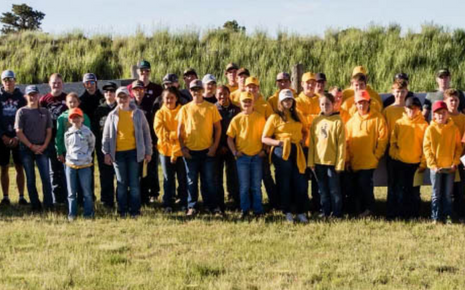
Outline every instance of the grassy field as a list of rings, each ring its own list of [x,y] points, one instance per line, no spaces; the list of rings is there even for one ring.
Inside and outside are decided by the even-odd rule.
[[[410,222],[386,222],[381,218],[359,219],[346,219],[335,222],[322,222],[314,217],[308,225],[288,225],[278,213],[259,220],[240,221],[237,213],[229,213],[227,218],[223,219],[202,215],[193,220],[186,220],[182,213],[164,215],[159,208],[144,208],[142,218],[121,220],[97,205],[96,219],[91,221],[80,219],[73,223],[67,221],[65,212],[34,215],[16,205],[17,193],[12,192],[13,206],[0,209],[0,289],[222,289],[462,289],[465,284],[465,238],[463,225],[433,225],[427,219]],[[377,207],[383,212],[386,188],[376,188]],[[424,214],[428,212],[429,187],[423,188]]]

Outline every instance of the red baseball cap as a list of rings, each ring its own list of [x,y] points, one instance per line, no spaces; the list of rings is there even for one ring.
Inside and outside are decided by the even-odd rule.
[[[443,101],[437,101],[433,104],[432,111],[435,112],[442,109],[448,110],[446,103]]]

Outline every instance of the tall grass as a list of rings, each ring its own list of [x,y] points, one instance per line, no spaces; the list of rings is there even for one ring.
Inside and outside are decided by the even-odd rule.
[[[192,31],[171,32],[161,29],[148,36],[141,32],[128,36],[96,35],[89,37],[78,31],[60,35],[52,35],[39,32],[0,36],[0,69],[13,69],[18,75],[19,83],[44,83],[52,72],[61,72],[67,81],[79,81],[85,72],[94,72],[102,79],[130,78],[130,67],[142,58],[151,61],[153,68],[153,80],[159,83],[164,74],[171,72],[180,74],[188,67],[194,67],[200,75],[212,73],[225,82],[223,71],[226,64],[232,61],[250,69],[251,73],[260,76],[263,94],[268,95],[274,91],[274,77],[281,70],[290,71],[294,64],[302,63],[306,70],[326,72],[330,85],[347,86],[353,66],[363,65],[368,68],[370,83],[379,91],[389,91],[393,75],[401,71],[411,74],[411,89],[415,91],[426,91],[434,89],[434,72],[440,67],[449,67],[453,73],[453,85],[461,88],[465,88],[465,79],[461,72],[465,70],[465,30],[459,29],[452,30],[436,25],[425,25],[419,33],[410,31],[403,33],[399,26],[393,25],[387,27],[373,26],[366,29],[327,30],[324,37],[294,35],[281,31],[274,38],[261,31],[256,31],[252,34],[236,33],[216,29],[204,32]]]

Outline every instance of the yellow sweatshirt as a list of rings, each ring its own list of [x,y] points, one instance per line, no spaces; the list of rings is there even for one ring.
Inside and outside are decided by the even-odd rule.
[[[267,119],[274,113],[270,105],[266,102],[262,96],[260,96],[254,103],[254,110],[257,112],[261,114]]]
[[[423,148],[428,168],[448,168],[454,165],[459,165],[460,161],[460,156],[462,148],[461,145],[461,140],[459,130],[451,119],[449,119],[446,124],[439,124],[433,120],[426,130],[423,143]]]
[[[295,98],[296,103],[296,107],[300,112],[306,119],[308,124],[311,125],[314,118],[318,117],[318,114],[319,116],[321,110],[319,104],[319,96],[320,95],[316,94],[312,97],[310,97],[306,96],[302,91],[296,99]]]
[[[357,109],[355,103],[354,97],[353,96],[348,99],[342,102],[341,108],[349,112],[350,116],[353,116],[357,111]],[[370,108],[370,110],[380,112],[381,114],[382,110],[382,103],[380,103],[374,99],[371,99]]]
[[[275,113],[279,112],[278,111],[278,107],[279,93],[281,90],[277,89],[274,94],[267,99],[267,101]],[[293,92],[294,96],[294,98],[295,100],[298,96],[296,92],[292,89],[289,89]]]
[[[345,127],[339,113],[328,116],[320,115],[313,120],[310,131],[310,144],[308,154],[308,166],[312,168],[315,164],[326,165],[333,165],[337,171],[343,171],[345,163],[346,144],[345,139]]]
[[[154,131],[158,138],[157,145],[158,151],[165,156],[170,156],[172,161],[175,161],[177,157],[181,157],[182,154],[179,141],[177,137],[177,129],[178,125],[177,116],[181,108],[181,105],[178,105],[175,109],[171,110],[163,105],[161,109],[156,113],[154,121]]]
[[[384,117],[378,112],[374,111],[362,117],[358,112],[350,119],[346,125],[347,135],[347,160],[346,160],[354,171],[360,170],[375,169],[377,168],[380,158],[384,155],[388,142],[388,136],[386,123]]]
[[[381,104],[383,104],[383,102],[381,97],[370,85],[366,85],[366,90],[369,94],[371,98],[376,100]],[[343,93],[343,102],[350,98],[354,96],[354,91],[352,88],[348,88],[344,90],[343,89],[342,95]]]
[[[391,133],[397,120],[401,119],[405,111],[405,108],[403,107],[391,105],[383,110],[383,114],[386,120],[388,128],[388,133],[390,137]]]
[[[235,105],[240,107],[240,94],[246,90],[242,90],[238,88],[238,89],[234,90],[236,91],[231,92],[230,97],[231,102]]]
[[[411,164],[420,163],[420,167],[426,168],[426,160],[423,151],[423,141],[426,129],[428,125],[421,113],[413,119],[411,119],[404,113],[401,119],[398,120],[395,124],[391,134],[389,153],[391,158],[402,162]]]

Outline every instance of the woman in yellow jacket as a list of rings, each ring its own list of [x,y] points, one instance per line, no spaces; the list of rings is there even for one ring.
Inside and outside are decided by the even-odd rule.
[[[384,154],[388,141],[388,136],[386,123],[384,118],[379,112],[371,111],[370,103],[370,95],[365,91],[358,91],[355,95],[355,101],[357,109],[357,113],[350,119],[346,125],[347,135],[347,154],[346,167],[350,174],[349,181],[351,181],[351,187],[348,194],[349,210],[355,213],[361,212],[360,217],[368,216],[373,213],[374,205],[374,193],[373,174],[378,165],[379,161]]]
[[[322,214],[326,217],[332,216],[337,217],[342,217],[342,201],[339,177],[339,172],[344,170],[345,155],[346,149],[345,134],[345,130],[343,122],[338,112],[333,111],[335,100],[333,94],[325,93],[319,100],[321,110],[321,114],[314,119],[310,131],[310,146],[308,152],[308,165],[317,176],[321,202]]]
[[[288,89],[284,89],[279,93],[278,112],[274,114],[267,120],[263,134],[262,141],[265,145],[272,146],[271,156],[275,169],[275,173],[282,209],[286,216],[287,222],[293,222],[294,218],[291,212],[291,200],[295,200],[298,221],[305,223],[308,222],[306,215],[306,205],[308,201],[307,190],[308,185],[305,174],[306,166],[306,162],[302,147],[304,141],[308,132],[307,126],[304,118],[297,112],[293,92]],[[296,195],[294,199],[290,198],[292,194]]]
[[[432,184],[432,199],[431,197],[432,218],[434,223],[440,220],[444,220],[451,223],[452,211],[452,192],[456,169],[460,162],[461,147],[459,131],[452,120],[449,116],[446,103],[442,101],[436,101],[433,105],[433,119],[426,130],[423,144],[423,148],[426,159],[427,166],[430,170],[430,176]]]
[[[186,172],[182,156],[181,148],[177,136],[177,132],[178,124],[177,117],[182,105],[178,102],[179,98],[179,91],[173,87],[169,87],[163,91],[162,95],[163,101],[163,105],[161,109],[157,111],[154,121],[154,130],[158,138],[157,147],[160,154],[160,162],[163,170],[164,182],[163,186],[164,190],[163,205],[165,212],[169,213],[173,211],[176,184],[175,175],[177,175],[178,181],[178,196],[181,201],[181,211],[187,209],[187,185]]]

